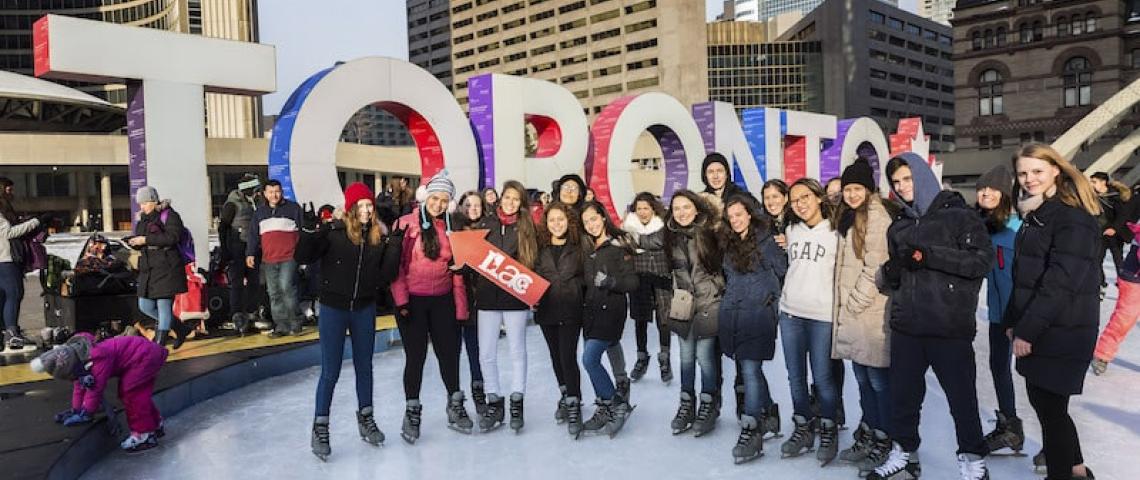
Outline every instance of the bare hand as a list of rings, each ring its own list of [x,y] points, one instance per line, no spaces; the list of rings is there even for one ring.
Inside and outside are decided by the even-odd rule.
[[[1116,234],[1116,230],[1112,228],[1108,228],[1103,232],[1105,236],[1115,236]]]
[[[247,268],[253,269],[255,266],[256,260],[254,256],[247,256],[246,259],[246,264]]]
[[[923,259],[923,255],[921,250],[916,249],[913,253],[912,255],[912,259],[917,263],[921,263]]]
[[[787,245],[786,237],[784,234],[780,234],[775,236],[775,240],[779,247],[786,249]]]
[[[132,246],[137,247],[146,245],[146,236],[137,236],[129,239],[128,243]]]
[[[1032,344],[1020,338],[1014,338],[1012,346],[1015,357],[1021,358],[1030,355],[1032,350]]]

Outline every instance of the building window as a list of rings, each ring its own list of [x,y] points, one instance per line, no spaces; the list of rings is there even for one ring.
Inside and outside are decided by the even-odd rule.
[[[1021,43],[1030,43],[1032,40],[1032,26],[1028,23],[1022,23],[1019,29],[1019,38]]]
[[[882,24],[885,23],[885,16],[881,13],[872,10],[869,14],[871,22],[878,24]]]
[[[1084,23],[1082,17],[1079,15],[1072,15],[1070,22],[1072,35],[1080,35],[1083,31]]]
[[[1057,18],[1056,21],[1057,36],[1066,36],[1070,34],[1070,25],[1067,18],[1062,16]]]
[[[1038,21],[1034,21],[1032,30],[1033,36],[1033,41],[1041,41],[1043,38],[1043,27],[1042,22]]]
[[[1085,57],[1073,57],[1065,63],[1063,77],[1063,107],[1085,106],[1091,104],[1091,64]]]
[[[998,27],[996,31],[996,47],[1004,47],[1007,42],[1007,29],[1004,27]]]
[[[1140,68],[1140,49],[1131,49],[1131,62],[1132,68]]]
[[[1096,21],[1093,11],[1087,14],[1085,25],[1085,29],[1087,33],[1091,33],[1095,32],[1096,28]]]
[[[979,78],[979,114],[983,116],[998,115],[1004,113],[1003,100],[1003,80],[999,72],[993,69],[983,71]]]
[[[993,48],[995,39],[993,30],[989,29],[986,29],[984,35],[984,48]]]

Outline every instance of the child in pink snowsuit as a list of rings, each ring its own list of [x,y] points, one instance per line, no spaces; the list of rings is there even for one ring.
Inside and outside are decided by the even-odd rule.
[[[138,336],[115,337],[96,343],[89,333],[79,333],[62,346],[45,353],[32,362],[33,370],[49,373],[57,379],[71,380],[75,382],[71,409],[56,415],[56,421],[68,426],[90,422],[103,401],[103,391],[111,377],[119,377],[118,394],[124,405],[131,434],[120,446],[126,451],[142,451],[156,446],[158,437],[162,436],[162,418],[152,398],[156,377],[167,357],[167,349]]]

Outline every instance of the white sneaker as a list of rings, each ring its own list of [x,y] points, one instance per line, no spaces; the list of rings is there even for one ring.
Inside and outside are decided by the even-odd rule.
[[[989,480],[988,470],[983,457],[973,454],[966,453],[957,455],[957,460],[961,480]]]
[[[273,323],[266,321],[257,321],[253,323],[257,330],[269,330],[273,328]]]
[[[151,449],[157,446],[157,441],[156,436],[148,432],[142,433],[131,432],[131,435],[120,444],[121,449],[130,452],[139,452]]]

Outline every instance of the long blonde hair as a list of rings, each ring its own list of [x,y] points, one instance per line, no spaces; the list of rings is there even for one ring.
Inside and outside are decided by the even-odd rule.
[[[1061,172],[1056,181],[1056,196],[1066,205],[1087,211],[1090,215],[1097,216],[1101,214],[1101,209],[1097,194],[1086,177],[1070,162],[1050,146],[1043,144],[1029,144],[1020,148],[1013,156],[1011,160],[1014,171],[1017,172],[1017,162],[1019,158],[1026,157],[1033,158],[1047,162],[1059,168]]]
[[[349,239],[353,245],[361,245],[362,239],[363,225],[359,220],[357,215],[358,211],[358,205],[354,204],[345,214],[343,220],[346,227],[346,232]],[[383,233],[383,227],[374,211],[370,221],[370,225],[368,231],[368,243],[372,246],[376,246],[380,244]]]

